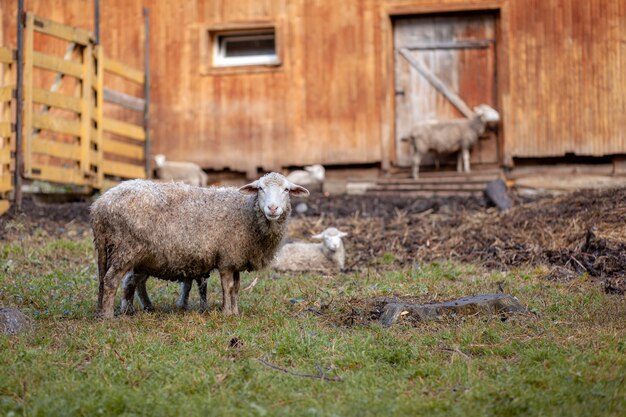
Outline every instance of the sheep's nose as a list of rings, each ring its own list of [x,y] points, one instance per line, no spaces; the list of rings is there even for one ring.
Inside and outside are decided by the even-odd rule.
[[[279,212],[279,207],[276,205],[270,205],[269,204],[268,209],[271,215],[281,214]]]

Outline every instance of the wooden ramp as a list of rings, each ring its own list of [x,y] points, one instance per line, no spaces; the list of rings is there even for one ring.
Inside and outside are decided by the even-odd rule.
[[[361,194],[373,196],[400,195],[410,197],[457,196],[481,196],[488,183],[497,179],[505,179],[501,170],[491,170],[489,171],[478,171],[470,173],[444,172],[430,172],[420,173],[420,178],[416,179],[395,177],[383,178],[368,181],[358,180],[349,181],[347,185],[347,193],[352,194]]]

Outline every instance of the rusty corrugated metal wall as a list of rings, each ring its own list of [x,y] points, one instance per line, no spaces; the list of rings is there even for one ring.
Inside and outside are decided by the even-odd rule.
[[[600,155],[626,153],[626,2],[622,0],[588,0],[584,1],[562,0],[511,1],[509,30],[510,96],[506,136],[507,151],[513,156],[528,157],[560,156],[570,152],[579,155]]]
[[[165,152],[170,158],[195,161],[207,168],[227,168],[248,171],[259,166],[267,169],[312,163],[339,164],[379,162],[394,155],[393,143],[395,119],[393,97],[393,16],[468,10],[492,10],[498,16],[498,97],[503,119],[503,157],[529,157],[558,156],[570,152],[582,155],[626,154],[626,20],[626,0],[443,0],[354,0],[337,2],[330,0],[199,0],[184,2],[161,0],[108,0],[102,4],[102,40],[108,55],[140,69],[143,65],[141,7],[150,6],[152,19],[151,54],[153,152]],[[203,72],[203,43],[208,26],[260,21],[274,24],[279,34],[283,65],[272,71],[225,74]],[[26,0],[26,9],[49,18],[89,29],[94,26],[91,0]],[[15,0],[0,0],[4,45],[15,46]]]

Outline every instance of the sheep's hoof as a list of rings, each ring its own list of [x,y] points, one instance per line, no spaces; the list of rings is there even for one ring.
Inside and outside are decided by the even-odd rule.
[[[131,303],[122,303],[121,308],[121,314],[128,315],[134,315],[135,313],[135,309],[133,304]]]
[[[100,310],[102,311],[97,311],[95,315],[96,319],[110,319],[114,318],[114,312],[112,311],[104,311]]]
[[[144,305],[143,310],[145,312],[154,312],[154,308],[152,304],[149,304],[145,306]]]

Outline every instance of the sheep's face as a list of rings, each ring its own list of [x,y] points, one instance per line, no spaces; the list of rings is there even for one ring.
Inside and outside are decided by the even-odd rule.
[[[487,123],[496,123],[500,121],[500,116],[498,112],[490,106],[485,104],[480,105],[475,107],[474,112],[480,115],[483,120]]]
[[[332,227],[328,228],[321,233],[317,235],[312,236],[312,238],[317,239],[323,239],[323,243],[326,248],[333,252],[337,251],[342,245],[342,238],[348,235],[347,233],[339,231],[338,229]]]
[[[284,214],[288,212],[288,207],[290,207],[290,195],[301,197],[307,197],[310,193],[305,188],[290,182],[283,175],[276,173],[269,173],[257,180],[240,188],[239,191],[245,194],[257,194],[257,199],[258,205],[268,221],[275,221],[281,218]]]

